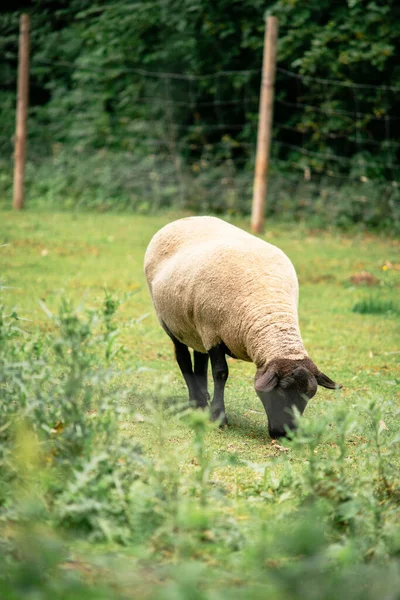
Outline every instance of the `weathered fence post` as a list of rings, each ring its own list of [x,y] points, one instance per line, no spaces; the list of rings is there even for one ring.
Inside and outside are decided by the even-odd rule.
[[[16,124],[14,160],[14,181],[13,208],[16,210],[22,210],[24,201],[24,178],[26,147],[26,132],[28,103],[29,81],[29,28],[30,20],[28,14],[22,14],[20,20],[19,49],[18,76],[17,99]]]
[[[267,193],[268,167],[272,132],[274,89],[276,62],[276,51],[278,31],[278,18],[271,16],[267,18],[265,31],[261,89],[260,95],[259,116],[255,172],[253,194],[251,228],[253,232],[259,233],[263,230],[266,191]]]

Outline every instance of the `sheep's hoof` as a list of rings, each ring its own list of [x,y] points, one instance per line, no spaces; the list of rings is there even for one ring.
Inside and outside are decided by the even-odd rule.
[[[223,412],[221,413],[217,413],[215,414],[211,413],[211,421],[216,422],[218,422],[218,426],[221,428],[227,427],[228,425],[228,420],[226,415],[227,414]]]
[[[192,400],[190,400],[190,404],[195,408],[200,409],[208,409],[209,405],[207,400],[204,396],[204,398]]]

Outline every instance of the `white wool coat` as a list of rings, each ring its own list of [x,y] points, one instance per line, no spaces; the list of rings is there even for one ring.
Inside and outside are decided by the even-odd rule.
[[[213,217],[189,217],[172,222],[163,228],[152,238],[145,255],[145,272],[157,316],[177,339],[195,350],[204,353],[223,341],[235,358],[254,362],[259,369],[275,358],[300,359],[308,357],[301,338],[298,321],[298,281],[293,265],[287,256],[278,248],[220,219]]]

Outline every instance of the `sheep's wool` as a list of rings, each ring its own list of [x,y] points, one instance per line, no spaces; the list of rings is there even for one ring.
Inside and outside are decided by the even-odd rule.
[[[294,267],[286,255],[278,248],[234,226],[214,217],[189,217],[172,222],[163,228],[152,238],[145,255],[145,271],[150,291],[159,320],[164,323],[176,338],[193,349],[204,353],[223,341],[234,357],[255,363],[259,368],[276,358],[299,359],[307,357],[299,330],[297,309],[298,301],[298,283]]]

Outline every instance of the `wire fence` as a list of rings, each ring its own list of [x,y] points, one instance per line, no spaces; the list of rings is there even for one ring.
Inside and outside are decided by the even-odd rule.
[[[97,173],[100,180],[107,176],[125,187],[131,195],[141,195],[145,186],[159,198],[177,194],[186,206],[212,193],[217,206],[221,194],[231,194],[233,207],[241,195],[250,203],[254,166],[258,113],[259,72],[253,70],[227,71],[196,75],[123,68],[116,66],[99,67],[64,61],[48,61],[33,57],[33,67],[46,69],[49,89],[53,71],[61,79],[70,80],[69,87],[53,95],[46,106],[31,106],[31,126],[28,130],[28,159],[36,172],[46,157],[52,157],[53,163],[59,161],[63,148],[73,149],[72,156],[61,158],[65,169],[75,157],[82,163],[96,155],[106,173]],[[395,189],[400,186],[400,120],[399,103],[400,87],[359,84],[303,75],[278,67],[276,80],[271,167],[271,176],[285,177],[295,182],[313,183],[318,187],[322,180],[363,184],[375,181]],[[0,143],[3,157],[12,154],[12,131],[1,120]],[[127,75],[131,75],[131,84],[127,90],[123,86]],[[89,97],[83,92],[86,86],[95,91]]]
[[[277,105],[294,111],[291,123],[276,123],[282,129],[296,132],[302,143],[294,144],[278,138],[275,143],[306,157],[299,166],[305,169],[306,174],[312,170],[333,177],[364,182],[376,179],[383,179],[394,186],[398,185],[400,176],[399,143],[399,134],[400,115],[398,111],[393,114],[387,111],[388,106],[397,108],[400,88],[385,85],[357,84],[297,74],[282,68],[277,68],[281,75],[295,82],[295,100],[288,100],[279,96],[278,91]],[[312,104],[303,101],[303,97],[312,95],[317,101]],[[353,105],[353,110],[344,109],[340,104]],[[368,93],[372,89],[375,94],[372,100]]]

